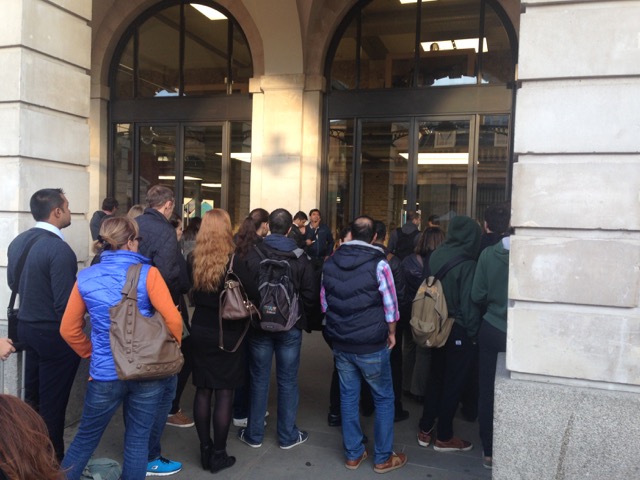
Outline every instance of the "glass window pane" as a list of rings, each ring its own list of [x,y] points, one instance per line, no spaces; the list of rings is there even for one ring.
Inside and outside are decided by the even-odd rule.
[[[433,121],[429,122],[421,122],[419,127],[417,203],[423,219],[436,214],[441,226],[446,230],[449,220],[457,215],[467,215],[467,199],[469,160],[469,121]]]
[[[239,26],[234,23],[233,28],[233,41],[232,64],[232,70],[233,92],[248,93],[249,79],[253,77],[253,73],[251,53],[246,39]]]
[[[133,46],[134,42],[132,37],[128,42],[120,58],[117,68],[115,80],[115,91],[113,92],[116,98],[121,99],[129,99],[133,98]]]
[[[140,127],[140,156],[139,163],[140,167],[139,178],[139,198],[143,204],[149,187],[159,184],[169,188],[176,192],[175,181],[176,149],[176,125],[152,125]]]
[[[113,179],[114,177],[113,194],[119,203],[119,208],[120,212],[127,212],[133,203],[133,128],[132,124],[117,124],[115,127],[115,132],[112,167],[114,171]]]
[[[446,2],[422,2],[420,65],[418,85],[423,86],[441,86],[477,83],[476,71],[479,41],[480,9],[480,2],[476,0],[450,0]]]
[[[184,86],[184,95],[199,95],[226,94],[227,63],[228,55],[227,35],[229,22],[225,16],[210,7],[203,9],[201,5],[193,4],[187,4],[184,9],[185,19]]]
[[[240,224],[250,211],[250,190],[251,168],[251,123],[247,122],[233,122],[231,125],[231,134],[230,157],[229,179],[228,204],[227,209],[230,215],[233,229],[234,232],[239,228]]]
[[[142,25],[139,30],[138,96],[144,97],[165,96],[178,96],[179,82],[179,54],[180,6],[174,6],[161,11]]]
[[[184,171],[183,208],[184,216],[188,218],[200,217],[208,210],[221,207],[222,175],[222,125],[209,125],[207,126],[184,126]]]
[[[485,11],[485,33],[487,44],[487,51],[483,53],[482,71],[482,77],[483,83],[506,83],[513,80],[514,76],[514,67],[509,39],[505,29],[500,19],[491,6],[487,3]]]
[[[375,0],[363,10],[362,30],[361,69],[362,88],[404,87],[413,86],[413,77],[415,61],[415,46],[417,3],[402,4],[396,0]]]
[[[330,120],[328,151],[328,198],[327,211],[323,213],[323,219],[329,226],[333,232],[339,232],[341,228],[347,226],[351,220],[350,215],[351,209],[353,160],[354,120]],[[335,235],[336,240],[339,235]]]
[[[480,120],[480,134],[478,152],[478,166],[476,212],[476,219],[483,219],[485,209],[490,205],[507,201],[507,185],[509,162],[509,115],[481,115]]]
[[[331,67],[331,90],[346,90],[356,88],[356,68],[357,28],[357,14],[346,29],[339,43],[335,53]]]
[[[409,122],[365,121],[362,127],[361,158],[361,212],[385,223],[389,231],[400,226],[408,208],[407,202],[408,154]]]

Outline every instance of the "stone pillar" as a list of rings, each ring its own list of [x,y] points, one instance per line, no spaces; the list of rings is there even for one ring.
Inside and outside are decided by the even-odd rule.
[[[251,208],[262,207],[269,211],[279,207],[286,208],[294,215],[300,209],[307,211],[318,206],[320,181],[321,111],[322,91],[324,87],[323,78],[317,77],[305,77],[302,73],[289,75],[270,75],[250,80],[250,89],[253,94],[252,139]]]
[[[640,402],[640,312],[638,308],[640,273],[640,158],[638,148],[640,97],[640,50],[637,21],[640,16],[640,1],[618,2],[601,1],[561,3],[550,0],[532,0],[521,15],[519,69],[521,87],[517,95],[515,127],[515,150],[517,157],[513,176],[512,223],[515,228],[510,261],[508,333],[505,375],[497,380],[493,479],[592,478],[638,478],[640,417],[620,404],[637,407]]]
[[[6,279],[7,251],[8,243],[19,233],[33,226],[34,222],[29,210],[29,199],[36,190],[49,187],[65,189],[72,213],[72,225],[62,232],[82,263],[88,255],[87,220],[89,189],[87,167],[89,160],[89,104],[91,36],[90,26],[92,2],[88,0],[11,0],[2,4],[0,22],[0,127],[0,166],[2,173],[3,186],[0,190],[0,200],[3,206],[0,215],[0,224],[3,234],[0,238],[0,278]],[[0,284],[0,315],[4,318],[10,292],[4,279]],[[14,392],[17,379],[14,359],[6,368],[11,381],[5,383],[5,387]]]

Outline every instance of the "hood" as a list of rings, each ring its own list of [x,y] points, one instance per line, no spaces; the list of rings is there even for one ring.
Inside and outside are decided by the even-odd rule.
[[[480,226],[472,218],[465,216],[456,216],[450,221],[445,242],[436,249],[431,256],[430,264],[434,273],[449,260],[455,256],[462,255],[467,255],[476,261],[479,253],[481,230]]]
[[[293,239],[280,234],[271,234],[263,239],[265,245],[276,250],[284,252],[290,252],[298,248],[296,243]]]
[[[358,240],[354,240],[340,246],[331,258],[340,269],[345,270],[353,270],[372,260],[380,260],[385,258],[384,251],[379,247]]]

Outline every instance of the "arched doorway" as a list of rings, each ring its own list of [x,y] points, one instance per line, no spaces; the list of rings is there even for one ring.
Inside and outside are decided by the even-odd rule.
[[[196,2],[174,0],[162,2],[140,15],[122,36],[111,62],[109,85],[111,90],[110,109],[109,194],[116,197],[122,206],[143,202],[148,188],[155,184],[164,184],[175,191],[177,206],[186,220],[216,206],[228,210],[235,224],[248,212],[251,168],[251,98],[248,92],[248,83],[253,74],[252,58],[246,38],[236,22],[226,10],[216,4],[204,0]]]
[[[446,2],[419,0],[361,0],[351,11],[335,34],[327,59],[325,72],[330,86],[326,99],[326,154],[324,166],[325,218],[335,230],[359,214],[367,214],[384,221],[392,228],[403,224],[408,210],[419,210],[424,218],[435,214],[444,226],[456,213],[481,218],[486,206],[510,198],[513,93],[517,46],[515,31],[499,2],[492,0],[451,0]]]

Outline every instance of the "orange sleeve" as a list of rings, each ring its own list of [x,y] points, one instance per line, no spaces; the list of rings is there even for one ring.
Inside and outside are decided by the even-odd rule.
[[[176,306],[173,303],[171,295],[166,284],[159,271],[156,267],[150,267],[147,277],[147,291],[150,300],[154,308],[162,315],[169,330],[180,345],[181,344],[183,323],[182,317]]]
[[[82,358],[90,358],[92,351],[92,345],[90,340],[85,334],[83,330],[85,326],[84,316],[86,312],[86,306],[75,282],[60,325],[60,333],[63,338],[74,351]]]

